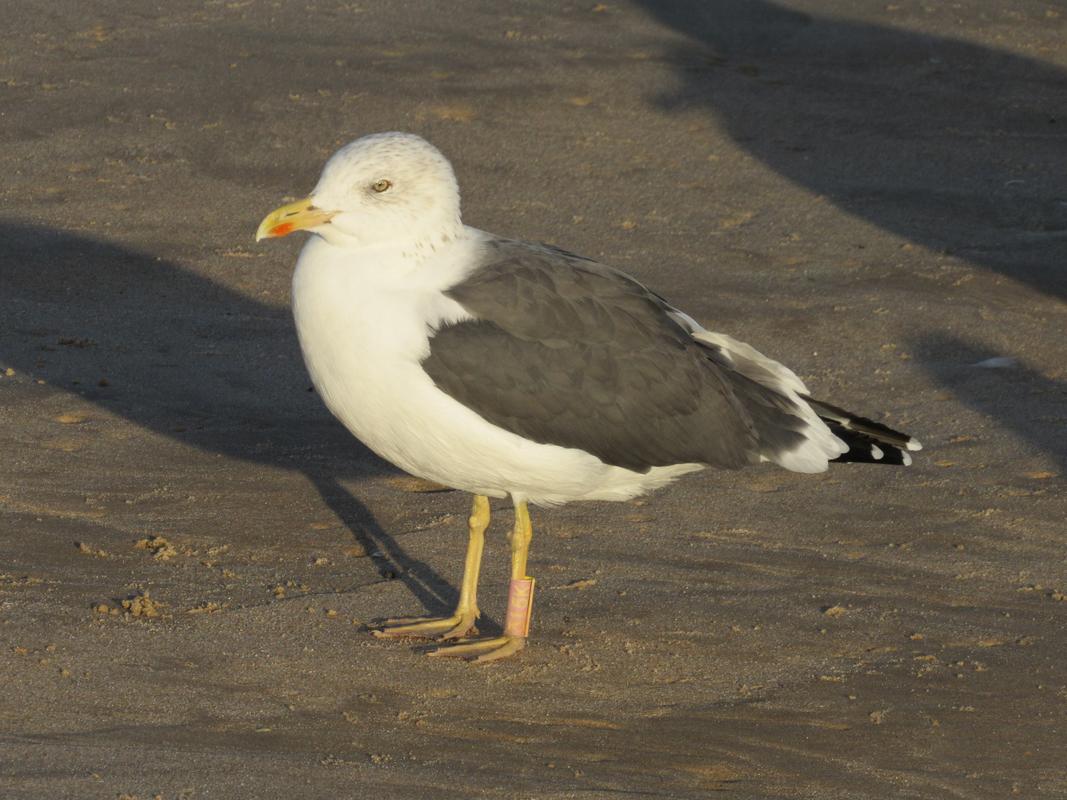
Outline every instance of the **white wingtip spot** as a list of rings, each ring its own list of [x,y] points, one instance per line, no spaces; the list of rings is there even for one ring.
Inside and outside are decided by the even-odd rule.
[[[902,462],[904,466],[910,466],[912,463],[912,459],[910,455],[906,452],[902,451],[901,456],[902,454]]]
[[[875,460],[880,460],[884,458],[884,452],[876,445],[871,444],[871,454]]]

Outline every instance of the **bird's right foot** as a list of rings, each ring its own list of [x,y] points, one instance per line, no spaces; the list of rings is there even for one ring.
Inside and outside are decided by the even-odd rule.
[[[391,618],[378,623],[377,629],[372,631],[373,635],[379,638],[425,638],[441,640],[449,640],[462,638],[471,631],[476,632],[475,625],[479,612],[475,611],[458,612],[446,617],[429,617]]]

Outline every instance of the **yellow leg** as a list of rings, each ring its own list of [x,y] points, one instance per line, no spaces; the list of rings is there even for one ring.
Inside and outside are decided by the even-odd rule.
[[[477,604],[477,587],[484,545],[484,535],[490,520],[490,509],[487,496],[474,495],[469,522],[469,539],[460,594],[455,612],[447,617],[392,618],[381,623],[381,629],[373,631],[374,635],[383,638],[415,637],[438,638],[448,640],[462,637],[471,630],[480,614]]]
[[[515,525],[510,536],[511,554],[511,578],[504,632],[502,636],[466,641],[460,643],[444,645],[431,651],[428,655],[456,657],[476,656],[472,660],[476,663],[486,663],[512,655],[525,647],[532,610],[534,580],[526,575],[528,551],[532,536],[532,527],[525,500],[515,503]]]

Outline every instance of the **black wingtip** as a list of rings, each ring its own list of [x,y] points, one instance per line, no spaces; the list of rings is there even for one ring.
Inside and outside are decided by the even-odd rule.
[[[919,451],[924,447],[918,439],[881,423],[852,413],[824,401],[805,398],[823,421],[827,423],[833,433],[849,445],[850,451],[833,460],[841,462],[876,463],[907,466],[913,462],[908,451]]]
[[[907,447],[901,447],[875,439],[863,433],[846,428],[830,420],[826,420],[832,433],[848,445],[849,450],[832,460],[841,463],[865,463],[906,466],[913,462]]]

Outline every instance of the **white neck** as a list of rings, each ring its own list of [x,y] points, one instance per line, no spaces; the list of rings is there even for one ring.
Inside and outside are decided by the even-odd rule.
[[[315,235],[310,237],[301,255],[301,263],[312,263],[312,253],[315,263],[336,265],[338,269],[351,274],[351,279],[368,289],[441,291],[459,282],[469,273],[473,259],[469,257],[487,234],[476,229],[461,225],[453,232],[382,240],[369,244],[360,244],[350,237]]]

